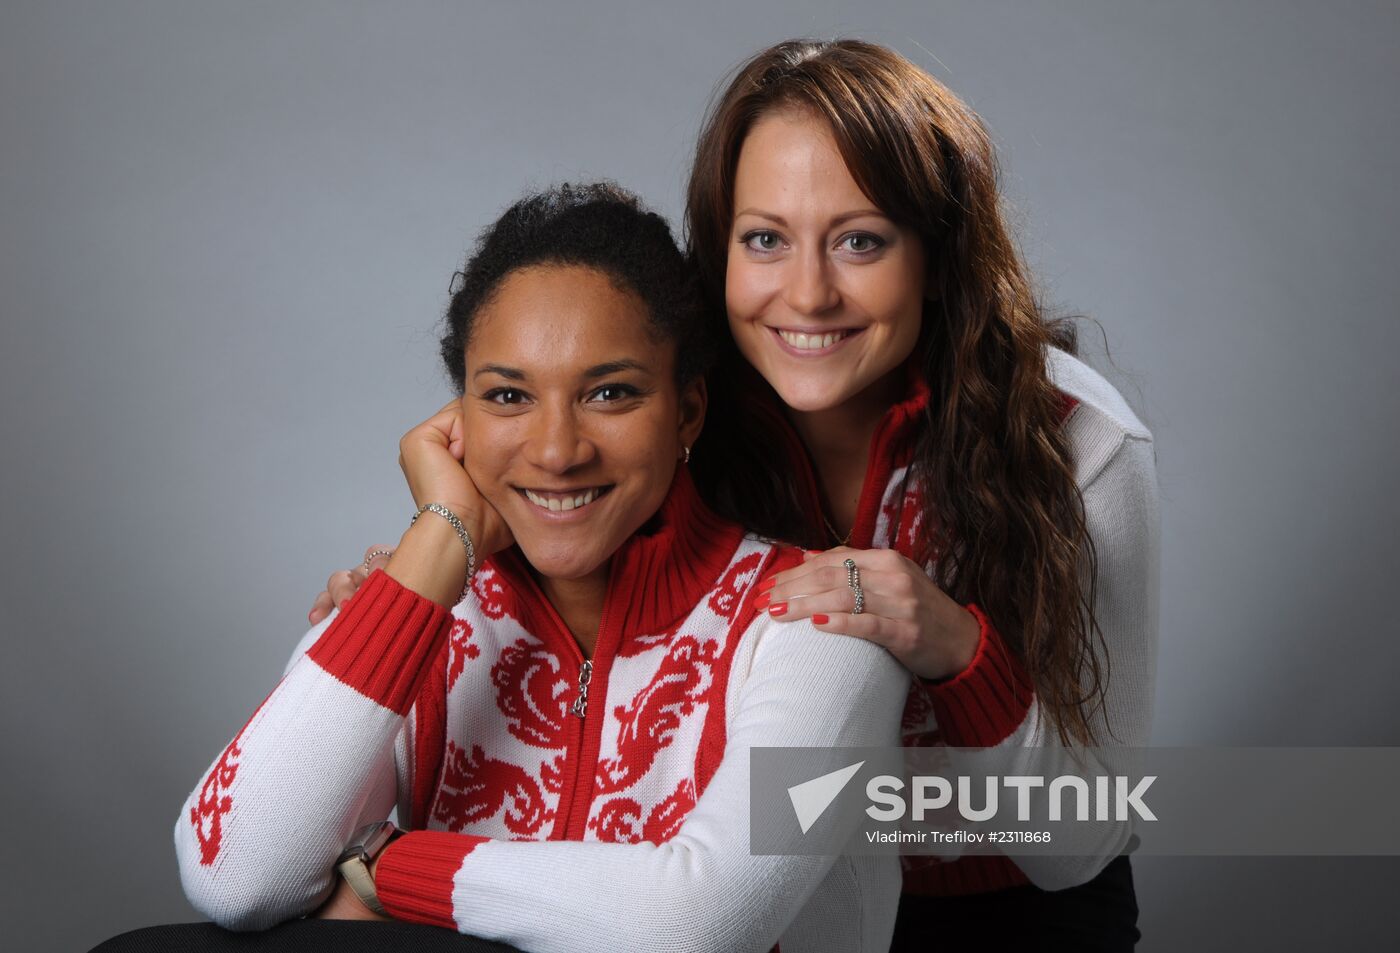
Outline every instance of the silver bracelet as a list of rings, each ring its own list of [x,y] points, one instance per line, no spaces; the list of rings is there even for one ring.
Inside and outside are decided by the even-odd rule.
[[[393,557],[393,550],[385,549],[373,549],[365,558],[363,562],[363,567],[368,573],[374,559],[380,556]]]
[[[475,549],[469,533],[461,521],[450,509],[439,503],[427,503],[420,507],[411,520],[410,526],[414,525],[419,517],[425,512],[432,512],[446,519],[455,530],[465,549],[467,557],[467,574],[462,596],[465,596],[470,587],[470,582],[476,572],[476,562]]]

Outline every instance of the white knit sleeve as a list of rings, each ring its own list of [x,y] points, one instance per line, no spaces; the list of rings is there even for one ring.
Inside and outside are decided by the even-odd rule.
[[[736,657],[728,735],[723,758],[706,789],[673,838],[660,844],[499,841],[425,830],[400,837],[385,853],[376,875],[381,899],[395,917],[435,923],[533,951],[767,951],[781,938],[783,950],[875,951],[888,949],[901,885],[897,857],[840,857],[752,856],[749,841],[750,747],[897,746],[899,717],[908,688],[908,673],[885,650],[863,640],[819,632],[806,620],[777,624],[764,615],[752,622]],[[805,921],[789,935],[784,933],[801,911]]]
[[[1129,436],[1105,468],[1083,492],[1089,534],[1094,543],[1098,565],[1094,610],[1106,644],[1106,694],[1104,707],[1094,712],[1089,722],[1099,744],[1145,748],[1149,740],[1154,699],[1160,600],[1160,519],[1154,445],[1150,439]]]
[[[1130,775],[1142,770],[1141,750],[1148,744],[1153,707],[1159,619],[1160,523],[1154,445],[1150,437],[1128,434],[1096,476],[1082,490],[1088,533],[1094,544],[1097,564],[1094,611],[1105,642],[1100,652],[1105,685],[1104,704],[1090,712],[1089,724],[1094,734],[1097,757],[1079,749],[1065,750],[1034,699],[1020,725],[1000,743],[966,759],[971,769],[997,775],[1042,774],[1074,771],[1088,775]],[[1074,855],[1024,855],[1011,858],[1029,880],[1042,889],[1059,890],[1089,881],[1126,848],[1133,832],[1131,823],[1085,822],[1074,824],[1068,839],[1056,832],[1057,848],[1073,847]],[[967,824],[969,830],[983,829],[987,825]],[[1082,761],[1075,765],[1067,756],[1072,753]]]
[[[173,833],[182,886],[196,910],[229,930],[261,930],[312,911],[330,895],[335,883],[334,863],[356,829],[366,823],[387,818],[398,798],[394,748],[416,689],[446,636],[447,612],[376,573],[342,610],[308,632],[296,649],[281,681],[217,758],[182,805]]]

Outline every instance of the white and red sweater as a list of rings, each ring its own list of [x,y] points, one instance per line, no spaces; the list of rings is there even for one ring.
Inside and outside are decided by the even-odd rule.
[[[797,560],[797,554],[747,536],[705,509],[683,470],[660,513],[615,554],[590,675],[575,641],[513,549],[485,563],[464,600],[450,612],[376,572],[338,613],[306,634],[280,682],[189,795],[173,831],[183,886],[194,907],[232,930],[259,930],[315,910],[335,886],[334,862],[357,827],[396,812],[406,833],[384,850],[376,874],[379,897],[393,917],[438,925],[532,950],[767,950],[884,950],[892,933],[901,877],[895,857],[751,857],[749,846],[749,747],[898,745],[898,722],[909,674],[883,650],[863,640],[821,633],[807,623],[778,623],[751,608],[758,580]]]
[[[1151,434],[1105,378],[1071,355],[1053,347],[1048,352],[1048,373],[1061,394],[1065,430],[1097,560],[1094,609],[1108,655],[1105,703],[1088,717],[1098,744],[1140,749],[1148,744],[1154,695],[1160,592],[1160,525],[1154,446]],[[911,746],[939,745],[998,749],[1009,774],[1017,774],[1018,748],[1059,744],[1041,717],[1029,675],[978,605],[967,606],[981,621],[981,639],[972,663],[954,678],[940,682],[915,680],[903,717],[904,744]],[[915,558],[916,531],[930,513],[909,469],[930,393],[926,384],[911,372],[909,396],[886,413],[875,433],[849,545],[856,549],[891,548]],[[941,896],[983,893],[1031,883],[1048,890],[1061,889],[1088,881],[1124,849],[1132,832],[1127,825],[1103,824],[1076,828],[1078,856],[965,855],[949,862],[926,856],[904,858],[904,892]],[[755,400],[753,408],[769,415],[773,432],[784,445],[773,448],[790,460],[797,488],[816,519],[822,511],[816,476],[800,439],[775,407]],[[1089,773],[1131,774],[1127,750],[1103,754],[1117,763],[1084,767]]]

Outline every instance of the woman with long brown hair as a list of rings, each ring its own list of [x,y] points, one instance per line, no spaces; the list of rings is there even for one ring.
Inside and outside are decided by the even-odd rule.
[[[935,79],[886,47],[846,40],[780,43],[746,62],[716,101],[700,135],[687,205],[690,247],[715,315],[728,314],[729,344],[711,383],[711,423],[694,454],[697,479],[716,507],[754,530],[826,551],[771,581],[769,612],[881,643],[918,676],[905,715],[906,743],[975,746],[1042,744],[1145,746],[1151,713],[1157,618],[1158,517],[1152,437],[1110,385],[1074,357],[1073,327],[1044,314],[1004,220],[993,145],[979,117]],[[1136,938],[1136,905],[1126,856],[1105,866],[1126,844],[1101,843],[1085,858],[967,856],[951,863],[908,863],[897,947],[935,936],[944,943],[961,922],[975,941],[1007,929],[1007,940],[1127,949]],[[857,598],[846,560],[861,572]]]
[[[1045,314],[1005,222],[992,143],[980,119],[947,88],[894,51],[866,42],[792,40],[764,50],[742,66],[714,103],[699,138],[687,205],[688,240],[716,321],[726,315],[730,334],[711,384],[710,424],[693,453],[697,483],[714,508],[753,530],[822,551],[766,582],[769,614],[878,642],[917,675],[904,716],[905,744],[971,747],[1146,745],[1151,714],[1157,633],[1159,532],[1153,438],[1113,388],[1074,356],[1073,326]],[[1135,900],[1122,829],[1077,857],[965,856],[947,863],[908,860],[896,947],[914,949],[933,939],[1093,949],[1130,949],[1137,938]],[[336,574],[313,609],[313,619],[344,599],[363,575]]]

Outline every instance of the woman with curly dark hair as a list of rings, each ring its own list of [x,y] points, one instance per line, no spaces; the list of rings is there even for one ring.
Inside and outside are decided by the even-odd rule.
[[[196,782],[173,827],[182,884],[192,904],[223,928],[258,932],[299,918],[404,921],[443,929],[424,932],[391,923],[373,948],[466,949],[460,932],[534,951],[624,950],[763,951],[774,948],[878,953],[889,946],[900,890],[896,857],[766,856],[749,848],[750,748],[898,745],[897,718],[910,676],[887,652],[873,645],[776,621],[756,606],[760,577],[800,563],[800,551],[755,537],[705,507],[686,468],[705,414],[706,337],[693,273],[663,220],[614,186],[552,189],[517,202],[484,234],[449,304],[441,355],[459,396],[402,437],[399,460],[418,511],[386,565],[345,606],[305,635],[277,686]],[[292,925],[300,949],[344,947],[339,930],[311,930]]]
[[[947,88],[894,51],[866,42],[794,40],[765,49],[742,66],[714,103],[699,138],[687,203],[690,249],[715,321],[727,319],[728,333],[711,384],[711,415],[695,456],[696,481],[715,509],[753,529],[821,552],[764,582],[767,613],[886,646],[916,677],[904,716],[905,744],[978,747],[1146,745],[1150,725],[1157,637],[1159,521],[1152,436],[1110,385],[1074,356],[1074,330],[1044,313],[1004,219],[994,149],[980,119]],[[907,861],[897,947],[913,949],[933,940],[1084,949],[1130,949],[1138,936],[1126,828],[1083,844],[1083,857],[964,856],[950,863]],[[312,614],[342,599],[362,577],[334,575]]]

